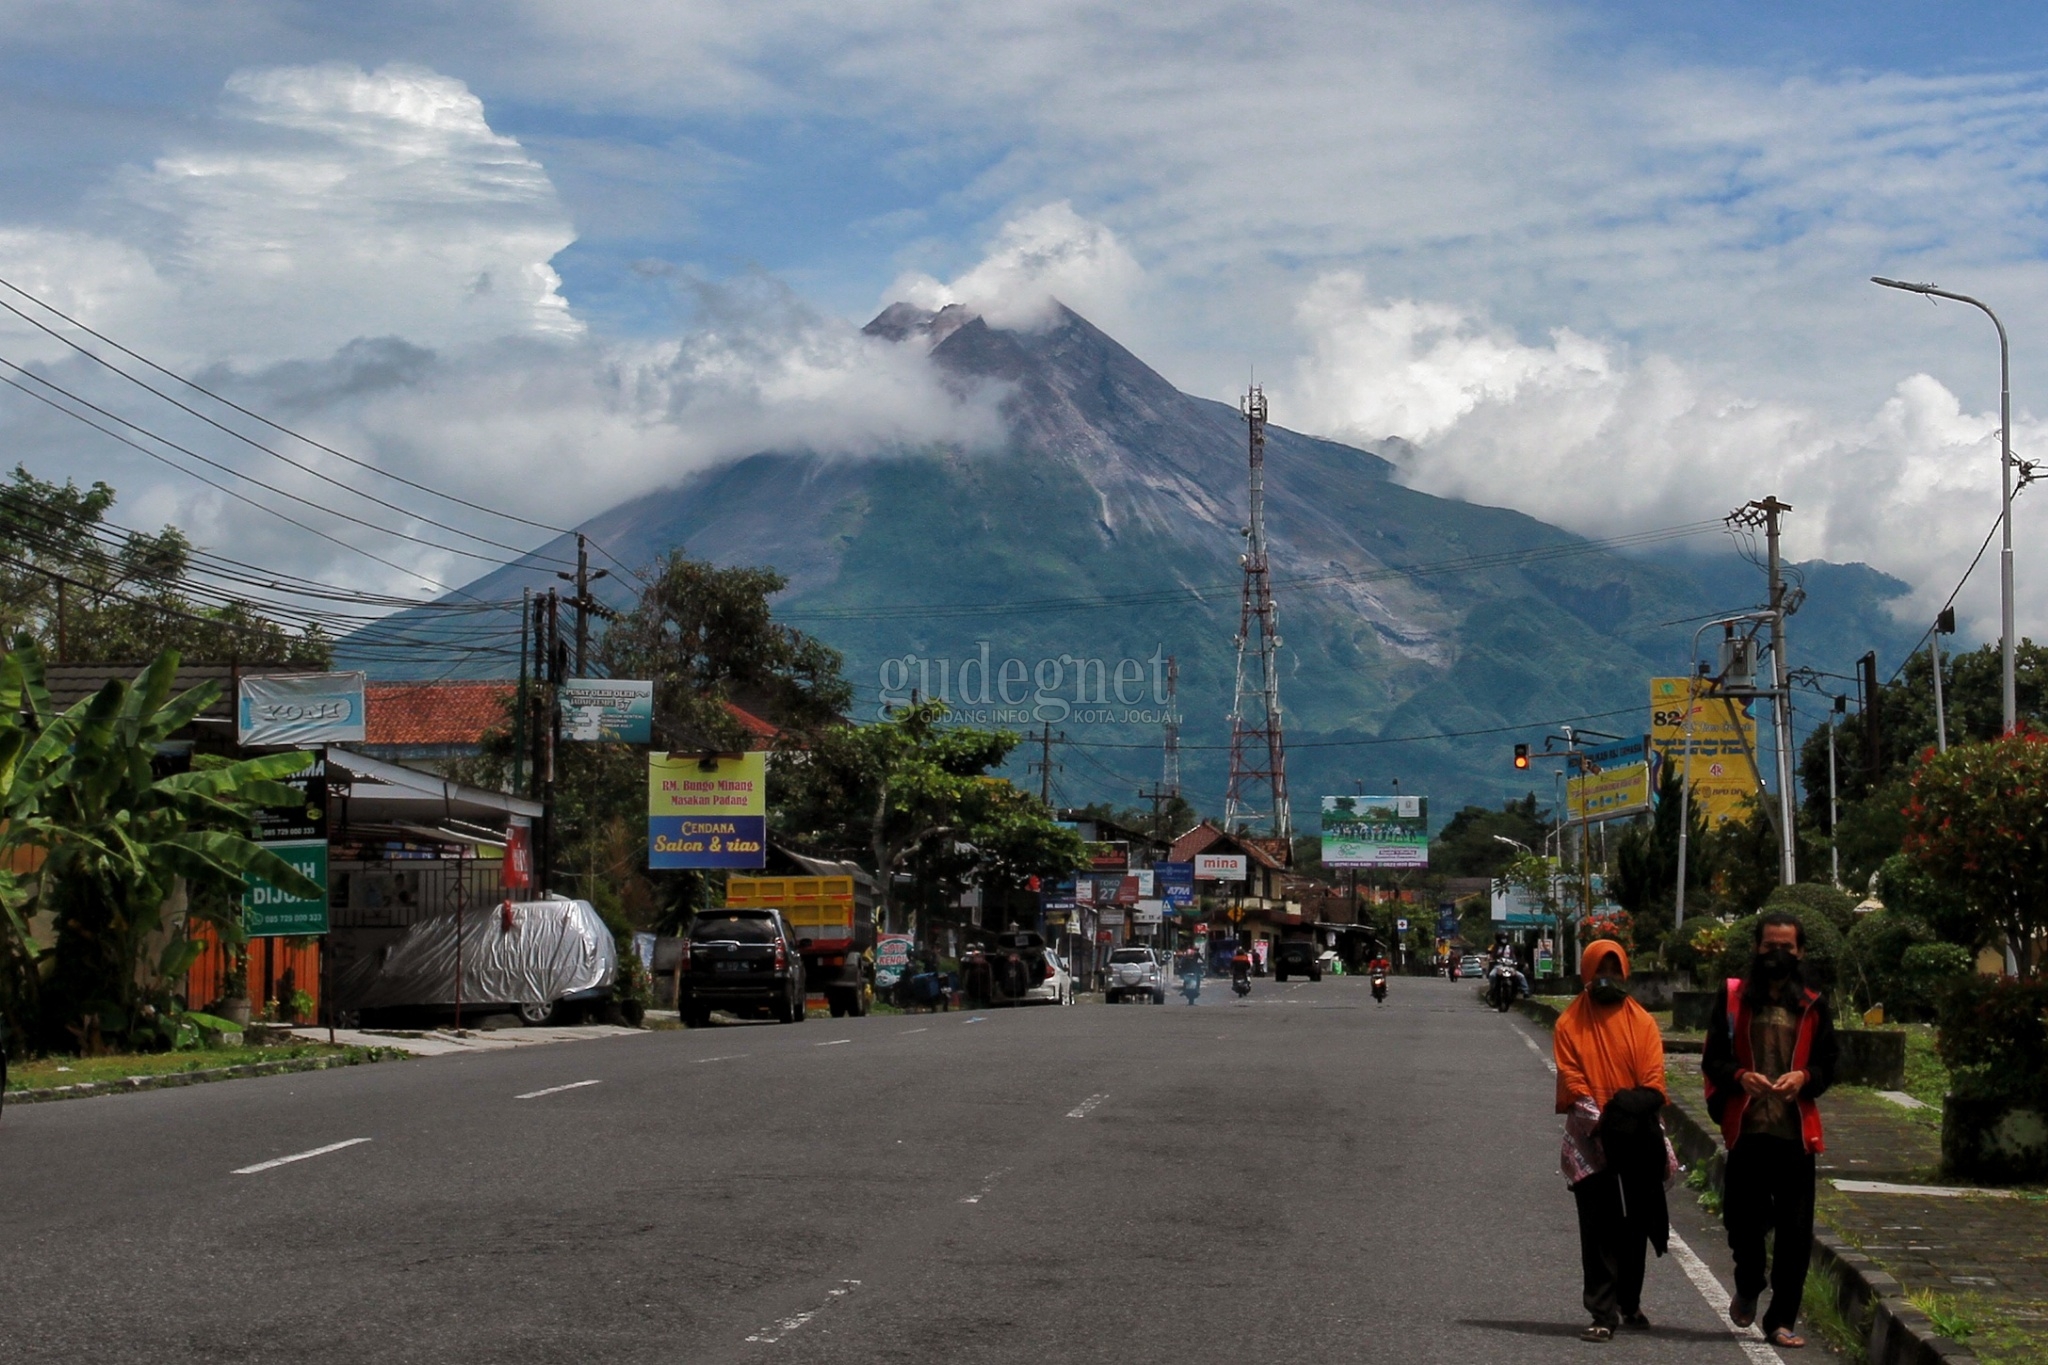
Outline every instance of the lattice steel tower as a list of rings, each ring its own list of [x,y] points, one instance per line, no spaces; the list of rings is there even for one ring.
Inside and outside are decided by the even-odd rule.
[[[1249,431],[1249,526],[1245,529],[1246,549],[1241,559],[1244,571],[1234,699],[1231,715],[1231,762],[1224,817],[1225,829],[1240,831],[1269,814],[1274,835],[1291,838],[1291,813],[1287,791],[1277,652],[1281,644],[1271,590],[1263,513],[1265,436],[1268,408],[1262,389],[1254,385],[1241,406]],[[1248,664],[1256,652],[1257,686],[1248,686]],[[1255,652],[1251,641],[1255,626],[1257,633]]]

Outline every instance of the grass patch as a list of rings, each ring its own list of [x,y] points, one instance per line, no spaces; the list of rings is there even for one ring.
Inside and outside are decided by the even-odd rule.
[[[352,1060],[374,1060],[407,1055],[397,1050],[311,1043],[278,1046],[251,1045],[148,1054],[112,1054],[95,1057],[48,1057],[8,1065],[8,1091],[49,1088],[83,1083],[117,1081],[131,1076],[176,1074],[254,1063],[326,1056],[348,1057]]]
[[[1929,1105],[1938,1113],[1950,1085],[1950,1073],[1936,1052],[1936,1029],[1930,1024],[1909,1024],[1901,1027],[1906,1036],[1906,1051],[1903,1088],[1906,1093]]]
[[[1713,1186],[1708,1164],[1703,1162],[1694,1166],[1687,1175],[1684,1185],[1696,1193],[1699,1206],[1712,1217],[1720,1217],[1722,1210],[1723,1201],[1721,1192]]]
[[[1810,1264],[1802,1304],[1802,1313],[1810,1330],[1817,1333],[1838,1353],[1850,1361],[1867,1362],[1864,1332],[1844,1314],[1840,1305],[1840,1285],[1836,1275]]]
[[[1979,1330],[1979,1321],[1971,1306],[1955,1296],[1924,1287],[1907,1292],[1907,1301],[1927,1316],[1939,1334],[1957,1342],[1964,1342]]]

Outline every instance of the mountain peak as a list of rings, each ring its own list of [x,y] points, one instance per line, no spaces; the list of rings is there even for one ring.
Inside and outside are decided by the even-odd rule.
[[[971,313],[961,304],[950,304],[936,311],[925,309],[906,301],[898,301],[890,305],[862,329],[864,334],[902,343],[914,336],[925,337],[933,347],[942,343],[955,331],[967,323],[980,321],[979,315]]]

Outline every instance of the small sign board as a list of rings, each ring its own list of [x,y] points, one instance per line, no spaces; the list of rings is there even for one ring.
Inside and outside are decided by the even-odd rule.
[[[741,754],[707,755],[650,753],[649,760],[648,844],[650,869],[721,868],[760,868],[766,865],[766,764],[763,752]]]
[[[242,745],[290,747],[337,743],[363,742],[366,736],[365,688],[366,674],[355,672],[240,677],[236,704],[237,742]]]
[[[243,897],[244,923],[248,937],[268,937],[318,935],[329,932],[328,869],[328,842],[324,839],[265,844],[266,848],[323,888],[317,897],[299,898],[258,879],[251,879]]]
[[[1207,880],[1237,882],[1246,881],[1248,874],[1248,855],[1196,854],[1194,860],[1193,877],[1197,880]]]
[[[560,696],[564,739],[583,742],[651,743],[652,737],[653,682],[649,681],[582,678],[571,678],[564,681]]]

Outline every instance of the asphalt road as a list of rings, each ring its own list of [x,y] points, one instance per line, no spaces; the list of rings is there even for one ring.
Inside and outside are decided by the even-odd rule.
[[[1590,1358],[1727,1365],[1776,1361],[1760,1343],[1744,1350],[1674,1257],[1652,1264],[1645,1306],[1657,1330],[1600,1348],[1583,1344],[1572,1202],[1557,1173],[1552,1084],[1527,1022],[1479,1008],[1468,984],[1398,979],[1384,1008],[1353,978],[1281,986],[1262,980],[1243,1004],[1213,981],[1199,1006],[1080,1006],[677,1031],[8,1109],[0,1126],[0,1360],[124,1362],[1038,1362],[1062,1358],[1173,1362],[1583,1362]],[[1681,1193],[1677,1228],[1725,1280],[1725,1249]]]

